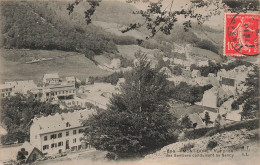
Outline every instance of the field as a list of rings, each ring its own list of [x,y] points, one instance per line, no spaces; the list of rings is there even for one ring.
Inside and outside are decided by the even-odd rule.
[[[31,79],[36,82],[40,82],[42,78],[45,73],[58,73],[61,77],[66,76],[74,76],[82,80],[89,76],[100,76],[112,74],[110,72],[102,70],[95,65],[92,61],[88,59],[82,54],[74,52],[69,52],[54,50],[50,51],[46,50],[25,50],[9,49],[11,50],[2,49],[0,59],[1,63],[0,76],[2,82],[8,81],[21,80],[27,80]],[[47,61],[42,61],[37,63],[27,64],[24,62],[31,61],[34,59],[41,59],[44,58],[54,58],[53,60]]]

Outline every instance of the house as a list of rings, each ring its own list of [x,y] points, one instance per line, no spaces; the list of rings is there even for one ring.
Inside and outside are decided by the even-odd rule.
[[[210,73],[209,72],[208,77],[216,77],[216,74],[212,73]]]
[[[121,66],[121,60],[119,59],[113,59],[111,62],[110,67],[116,69],[120,68]]]
[[[241,121],[242,118],[241,117],[242,110],[236,110],[232,111],[226,114],[226,118],[224,118],[228,121]]]
[[[205,61],[198,61],[196,64],[198,67],[209,66],[209,61],[207,60]]]
[[[32,121],[30,128],[30,143],[35,147],[39,149],[42,153],[46,154],[51,155],[64,152],[68,150],[79,150],[82,148],[92,148],[88,143],[84,142],[86,145],[82,146],[82,141],[84,130],[87,127],[82,124],[82,121],[88,119],[91,115],[96,113],[96,111],[92,109],[90,110],[82,110],[60,114],[58,113],[52,116],[51,115],[44,117],[44,116],[39,118],[35,117]]]
[[[225,91],[220,87],[212,87],[212,88],[204,92],[202,100],[202,105],[207,107],[216,108],[220,106],[224,101],[224,100],[229,98],[233,94],[229,91]]]
[[[219,114],[223,115],[224,114],[229,113],[227,112],[231,112],[232,108],[232,106],[231,106],[234,101],[234,98],[231,98],[229,99],[222,104],[219,109]]]
[[[73,76],[69,77],[65,77],[65,83],[69,85],[74,85],[75,87],[76,82],[76,78]]]
[[[37,87],[37,85],[35,84],[33,80],[27,80],[23,81],[17,81],[9,82],[5,82],[5,84],[11,84],[9,85],[13,86],[13,91],[12,89],[11,95],[16,95],[14,94],[19,93],[25,95],[26,95],[28,91],[32,89]]]
[[[75,85],[71,85],[73,84],[69,85],[51,85],[43,87],[38,87],[34,89],[30,90],[30,92],[35,96],[33,97],[41,101],[52,101],[56,100],[70,99],[74,98],[76,94],[76,90]]]
[[[51,74],[45,74],[43,78],[43,83],[46,85],[56,85],[60,83],[60,78],[58,74],[59,73],[55,73]]]
[[[192,79],[193,78],[196,78],[201,76],[201,72],[198,70],[194,69],[191,74]]]
[[[192,123],[193,128],[201,128],[205,127],[205,126],[201,118],[197,113],[192,113],[194,114],[190,114],[188,115],[190,120]]]
[[[182,69],[182,76],[186,78],[190,78],[191,76],[191,71],[186,69]]]
[[[0,87],[1,98],[5,98],[11,96],[11,94],[14,88],[14,86],[10,84],[1,84]]]
[[[24,151],[28,154],[24,154],[25,158],[24,161],[26,163],[31,163],[39,159],[41,159],[45,156],[44,155],[39,149],[35,147],[31,144],[29,142],[25,141],[21,147],[20,151],[24,152],[22,151]]]
[[[226,71],[227,70],[221,69],[217,74],[217,78],[221,85],[221,86],[224,90],[228,90],[232,92],[234,94],[232,95],[237,95],[238,91],[239,91],[238,88],[240,88],[245,82],[248,77],[248,73],[253,69],[249,67],[244,66],[246,65],[241,65],[239,66],[234,68],[234,69]]]

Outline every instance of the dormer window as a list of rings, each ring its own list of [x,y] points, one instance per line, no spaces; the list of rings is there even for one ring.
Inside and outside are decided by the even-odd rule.
[[[69,122],[67,122],[66,125],[66,127],[70,127],[71,126]]]

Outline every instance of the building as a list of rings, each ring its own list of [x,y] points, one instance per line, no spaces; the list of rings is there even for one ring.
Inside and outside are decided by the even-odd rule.
[[[241,87],[242,89],[246,79],[247,77],[248,79],[248,73],[253,69],[250,67],[246,67],[245,65],[241,65],[231,70],[225,71],[227,70],[221,69],[217,74],[217,78],[220,83],[222,88],[227,91],[228,90],[232,92],[234,94],[232,95],[237,95],[237,94]]]
[[[201,72],[198,70],[194,69],[191,74],[191,77],[194,78],[201,77]]]
[[[45,74],[43,78],[43,83],[46,85],[56,85],[60,83],[60,78],[58,74],[59,73],[55,73],[51,74]]]
[[[26,95],[28,91],[30,91],[32,89],[36,88],[37,86],[34,82],[33,80],[26,80],[24,81],[17,81],[9,82],[5,82],[5,84],[11,84],[9,85],[13,86],[13,91],[12,89],[11,95],[16,95],[14,94],[19,93],[25,95]]]
[[[34,96],[37,99],[41,101],[51,101],[67,99],[71,99],[75,98],[76,93],[76,89],[74,84],[73,86],[72,84],[70,85],[51,85],[43,87],[38,87],[34,89],[30,90],[30,91]]]
[[[209,66],[209,61],[208,60],[206,61],[198,61],[196,64],[198,67]]]
[[[96,111],[92,109],[93,110],[83,110],[65,113],[60,114],[58,113],[52,116],[50,115],[46,117],[34,118],[30,127],[30,141],[33,146],[39,149],[42,153],[46,154],[51,155],[64,152],[69,150],[73,151],[75,150],[79,150],[83,148],[92,148],[89,144],[82,140],[84,136],[83,134],[86,127],[81,122],[87,119],[92,115],[96,113]],[[83,146],[82,143],[87,145]]]
[[[192,123],[193,128],[204,128],[205,126],[201,118],[197,113],[192,113],[194,114],[189,114],[188,116],[190,120]]]
[[[21,150],[19,151],[25,151],[29,153],[24,155],[25,156],[24,163],[31,163],[39,159],[41,159],[45,156],[44,155],[39,149],[35,147],[31,144],[29,142],[25,141],[21,147]]]
[[[116,69],[120,68],[121,66],[121,60],[119,59],[113,59],[111,62],[110,67]]]
[[[225,117],[226,121],[241,121],[242,117],[241,116],[242,110],[235,110],[233,111],[232,111],[226,114],[226,119]]]
[[[11,96],[11,94],[14,88],[14,86],[10,84],[1,84],[0,87],[1,98],[5,98]]]
[[[65,77],[65,82],[66,84],[75,86],[76,82],[76,78],[73,76],[69,77]]]
[[[233,95],[232,94],[230,91],[226,91],[224,90],[220,87],[212,87],[212,88],[204,92],[202,100],[202,105],[207,107],[216,108],[220,106],[224,101],[225,100],[229,98],[229,97]]]
[[[216,74],[212,73],[210,73],[209,72],[208,77],[216,77]]]

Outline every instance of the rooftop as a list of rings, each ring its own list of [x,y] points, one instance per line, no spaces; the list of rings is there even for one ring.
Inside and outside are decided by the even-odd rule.
[[[45,74],[43,78],[43,79],[47,79],[54,78],[59,79],[59,77],[58,73],[52,73],[50,74]]]
[[[55,115],[51,116],[51,115],[44,117],[44,116],[39,118],[35,117],[33,120],[33,124],[34,124],[39,127],[39,131],[38,132],[39,134],[43,134],[57,131],[64,130],[70,128],[74,128],[82,126],[82,121],[89,118],[89,116],[96,113],[96,111],[92,109],[90,110],[81,110],[72,112],[64,113],[61,114],[57,113]],[[67,128],[67,124],[68,122],[70,126],[68,127]]]

